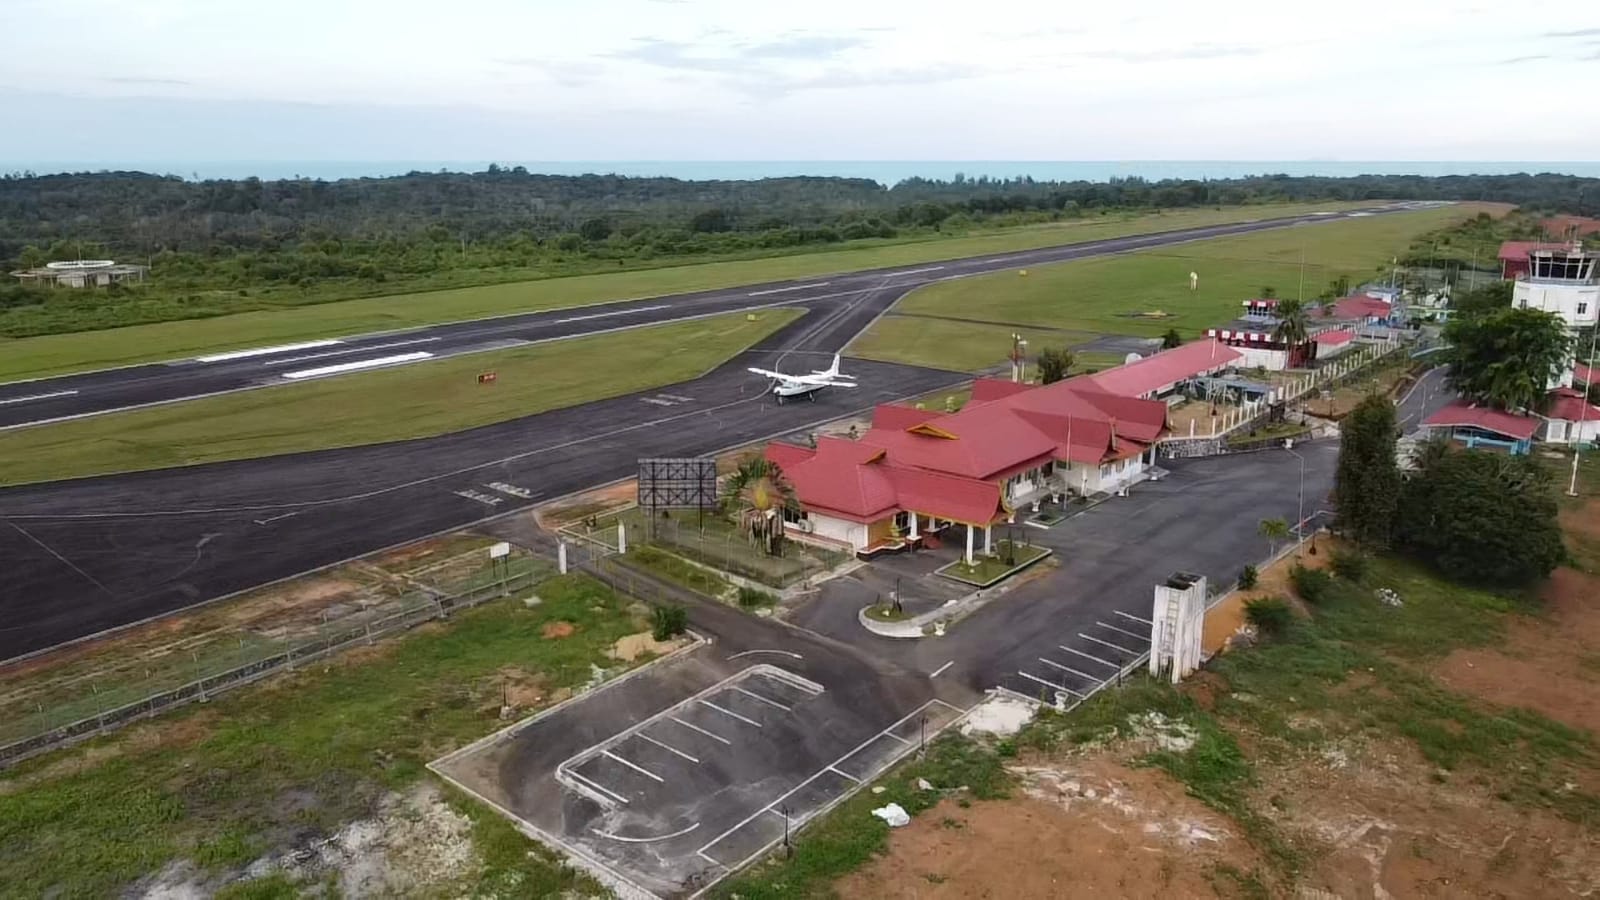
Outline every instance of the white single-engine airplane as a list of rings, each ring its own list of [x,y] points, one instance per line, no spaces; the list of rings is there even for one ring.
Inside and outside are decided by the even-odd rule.
[[[772,391],[781,404],[786,398],[809,396],[815,401],[815,392],[826,387],[855,388],[854,376],[841,374],[839,370],[840,364],[840,355],[836,353],[829,369],[813,371],[806,375],[793,375],[754,367],[750,367],[747,371],[772,379],[773,383]]]

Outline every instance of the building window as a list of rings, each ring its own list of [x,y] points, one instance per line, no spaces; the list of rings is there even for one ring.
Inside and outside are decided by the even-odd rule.
[[[1588,306],[1587,302],[1579,302],[1577,304],[1576,311],[1577,315],[1581,316],[1586,314]]]

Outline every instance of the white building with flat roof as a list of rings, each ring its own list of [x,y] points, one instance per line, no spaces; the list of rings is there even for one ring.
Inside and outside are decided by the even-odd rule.
[[[114,284],[143,281],[148,270],[146,266],[116,263],[112,260],[76,260],[51,262],[42,267],[11,272],[22,284],[77,288],[92,287],[104,287]]]
[[[1575,245],[1556,249],[1536,249],[1529,252],[1528,271],[1516,279],[1513,289],[1513,307],[1537,309],[1556,314],[1572,329],[1594,326],[1600,319],[1600,252],[1584,250]]]

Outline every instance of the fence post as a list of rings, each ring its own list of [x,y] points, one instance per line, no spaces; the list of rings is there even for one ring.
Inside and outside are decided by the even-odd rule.
[[[98,689],[97,683],[92,682],[91,686],[95,698],[97,711],[97,730],[103,734],[105,729],[104,713],[103,704]]]
[[[199,700],[203,703],[207,701],[204,685],[204,678],[198,657],[198,651],[190,651],[195,664],[196,683],[199,695]]]

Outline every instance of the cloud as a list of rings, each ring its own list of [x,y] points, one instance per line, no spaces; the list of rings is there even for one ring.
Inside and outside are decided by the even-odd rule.
[[[178,79],[123,76],[102,77],[101,81],[118,84],[144,86],[191,86],[192,82],[185,80]]]
[[[1541,36],[1551,38],[1569,38],[1592,37],[1600,37],[1600,28],[1588,28],[1568,31],[1546,32]]]
[[[529,57],[506,57],[493,60],[497,64],[535,70],[543,74],[548,80],[565,87],[582,87],[594,83],[605,71],[605,66],[591,61],[575,60],[564,60]]]
[[[862,46],[867,43],[863,37],[795,34],[767,42],[740,47],[738,52],[743,57],[750,59],[829,59],[843,51]]]
[[[1550,57],[1544,54],[1539,54],[1535,55],[1529,55],[1510,58],[1499,61],[1496,65],[1512,65],[1541,60],[1549,59]]]
[[[1261,46],[1201,43],[1185,47],[1153,50],[1114,50],[1092,51],[1082,55],[1093,58],[1130,62],[1152,62],[1172,60],[1204,60],[1256,56],[1265,51]]]

